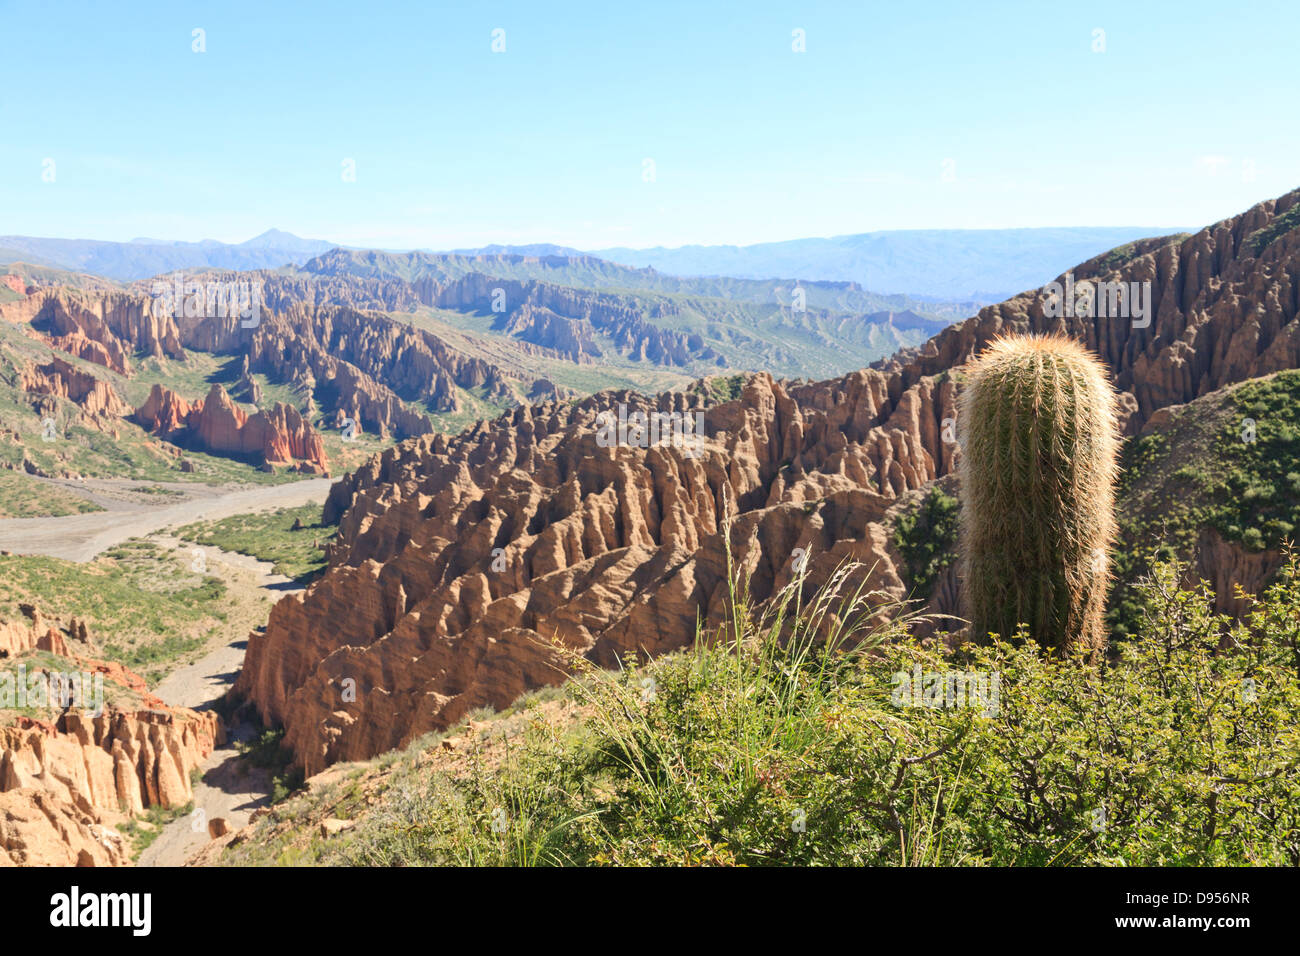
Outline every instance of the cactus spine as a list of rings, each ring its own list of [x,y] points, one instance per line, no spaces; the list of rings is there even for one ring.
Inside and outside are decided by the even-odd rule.
[[[960,407],[962,515],[961,532],[963,583],[973,634],[980,639],[992,631],[1009,638],[1022,623],[1036,642],[1059,651],[1083,647],[1093,652],[1105,646],[1104,611],[1110,576],[1109,551],[1115,536],[1114,497],[1119,444],[1115,394],[1104,365],[1080,344],[1063,336],[1011,336],[997,340],[970,365]]]

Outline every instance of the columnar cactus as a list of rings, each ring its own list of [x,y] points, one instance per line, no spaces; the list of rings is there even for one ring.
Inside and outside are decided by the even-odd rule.
[[[1115,536],[1114,497],[1119,443],[1115,394],[1104,365],[1082,346],[1063,336],[1011,336],[994,341],[969,367],[959,410],[963,585],[974,636],[985,637],[992,631],[1009,638],[1022,623],[1036,642],[1059,651],[1081,647],[1095,651],[1105,646],[1104,610],[1110,575],[1109,551]]]

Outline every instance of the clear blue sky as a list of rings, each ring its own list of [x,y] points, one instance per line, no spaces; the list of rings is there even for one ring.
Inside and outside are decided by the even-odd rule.
[[[557,242],[585,248],[752,242],[902,228],[975,228],[1072,225],[1199,226],[1300,185],[1296,43],[1300,35],[1300,3],[1286,2],[898,3],[382,3],[69,3],[0,1],[0,233],[92,238],[245,239],[272,227],[355,245],[445,248],[489,243]],[[195,27],[206,33],[206,53],[191,52]],[[505,30],[505,53],[492,53],[492,30]],[[806,31],[806,53],[791,51],[795,28]],[[356,182],[343,182],[343,160],[355,160]],[[1105,30],[1105,52],[1093,52],[1095,28]],[[643,160],[654,159],[655,181],[643,180]],[[54,183],[41,181],[46,159],[54,160]]]

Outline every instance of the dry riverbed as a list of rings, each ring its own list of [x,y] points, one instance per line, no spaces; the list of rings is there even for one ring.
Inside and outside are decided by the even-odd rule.
[[[194,811],[167,824],[137,862],[142,866],[180,866],[209,842],[209,821],[223,818],[233,830],[246,825],[253,810],[269,804],[270,774],[239,759],[238,744],[251,738],[255,730],[246,724],[227,728],[228,742],[214,751],[201,767],[202,777],[194,786]],[[233,683],[242,663],[248,635],[242,633],[193,662],[179,668],[158,684],[154,691],[166,704],[202,710],[211,707]],[[275,600],[300,588],[287,578],[272,571],[272,564],[206,546],[207,573],[220,576],[230,588],[260,592]],[[151,539],[163,546],[188,551],[190,544],[167,535],[155,535]]]
[[[164,529],[200,520],[215,520],[239,514],[323,502],[333,481],[329,479],[311,479],[279,485],[236,488],[179,483],[143,486],[141,482],[105,479],[81,482],[59,481],[60,486],[76,491],[106,510],[58,517],[0,519],[0,550],[23,555],[42,555],[83,562],[128,539],[143,537]],[[145,486],[159,491],[140,491]]]

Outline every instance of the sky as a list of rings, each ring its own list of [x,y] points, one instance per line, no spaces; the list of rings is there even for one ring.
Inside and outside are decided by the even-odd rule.
[[[878,2],[422,3],[78,3],[0,2],[0,234],[127,240],[140,237],[238,242],[273,228],[350,245],[428,249],[548,242],[584,248],[738,244],[893,229],[1204,225],[1300,186],[1294,43],[1300,32],[1300,3],[1286,2],[950,3]]]

